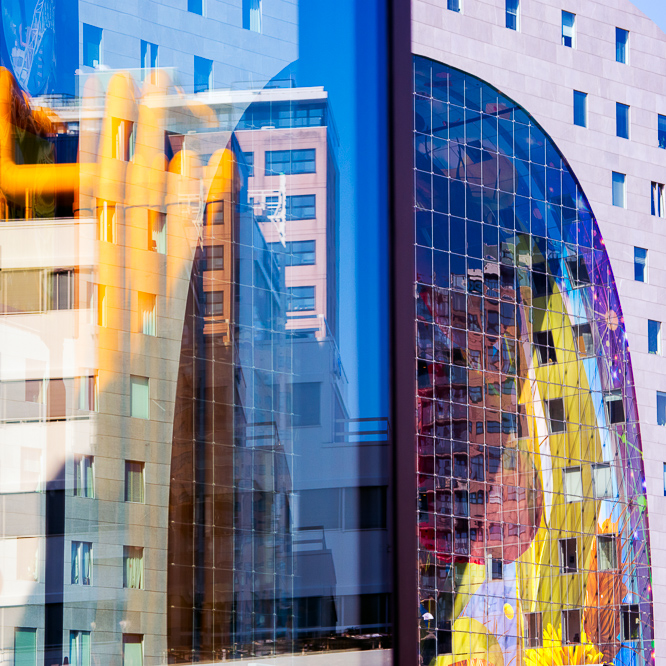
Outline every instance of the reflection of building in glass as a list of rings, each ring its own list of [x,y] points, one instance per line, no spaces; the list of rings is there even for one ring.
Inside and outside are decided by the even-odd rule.
[[[641,502],[644,476],[635,392],[618,293],[598,225],[579,183],[557,147],[524,109],[478,78],[425,58],[414,58],[416,276],[417,280],[419,593],[421,608],[421,654],[423,663],[451,664],[474,658],[495,663],[644,663],[651,658],[653,631],[647,515]]]

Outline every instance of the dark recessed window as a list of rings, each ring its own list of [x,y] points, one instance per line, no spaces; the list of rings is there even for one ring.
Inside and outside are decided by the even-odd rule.
[[[587,93],[575,90],[573,91],[574,111],[574,124],[581,127],[587,127]]]
[[[212,86],[212,60],[195,56],[194,57],[194,92],[196,93],[208,91]]]
[[[542,616],[541,612],[525,613],[525,647],[530,648],[536,648],[541,646],[542,642]]]
[[[657,391],[657,424],[662,426],[666,425],[666,393]]]
[[[619,423],[624,423],[625,420],[624,407],[621,390],[615,390],[608,393],[603,397],[606,405],[607,416],[610,424],[613,425]]]
[[[574,573],[578,570],[577,543],[577,538],[566,538],[559,540],[560,572],[563,573]]]
[[[661,355],[661,322],[652,320],[648,320],[648,353]]]
[[[640,617],[639,606],[635,604],[623,606],[621,613],[622,615],[622,639],[625,641],[640,640]]]
[[[461,6],[462,0],[447,0],[447,9],[452,11],[459,12],[461,11]]]
[[[519,0],[506,0],[506,10],[505,23],[506,27],[512,30],[517,31],[519,30],[519,9],[520,7]]]
[[[666,149],[666,116],[659,114],[658,117],[658,144],[659,148]]]
[[[314,426],[320,424],[321,382],[302,382],[292,384],[293,426]]]
[[[563,399],[559,398],[545,401],[549,428],[551,434],[562,433],[566,431],[566,425],[564,404]]]
[[[616,62],[627,64],[628,63],[629,47],[629,31],[620,28],[616,28]]]
[[[579,644],[581,641],[581,634],[580,609],[576,609],[572,610],[563,610],[562,617],[563,622],[562,631],[563,634],[562,639],[562,644]]]
[[[647,250],[639,247],[634,247],[634,277],[635,281],[643,282],[647,282]]]
[[[629,139],[630,110],[630,106],[618,102],[616,105],[616,135],[621,138]]]
[[[296,286],[288,288],[288,310],[293,311],[307,311],[315,309],[315,286]]]
[[[551,331],[534,332],[534,341],[539,358],[540,364],[556,363],[557,359],[555,351],[552,333]]]
[[[193,14],[203,15],[203,10],[204,6],[203,4],[204,0],[187,0],[188,12],[195,13]]]
[[[626,178],[624,173],[612,172],[612,205],[617,207],[626,208]]]
[[[571,48],[575,48],[575,21],[576,15],[566,11],[562,11],[562,44],[567,47]]]

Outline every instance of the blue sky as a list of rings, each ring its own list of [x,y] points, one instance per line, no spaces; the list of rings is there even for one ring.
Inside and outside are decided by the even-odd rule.
[[[634,5],[642,11],[658,25],[666,33],[666,2],[663,0],[632,0]]]

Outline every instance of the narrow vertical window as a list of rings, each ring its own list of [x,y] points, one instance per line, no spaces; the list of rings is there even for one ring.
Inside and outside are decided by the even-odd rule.
[[[603,571],[614,570],[618,568],[617,557],[617,536],[613,534],[608,535],[597,535],[597,571]]]
[[[666,210],[664,198],[664,184],[656,182],[651,182],[651,216],[666,217]]]
[[[103,33],[101,28],[83,23],[83,65],[86,66],[96,68],[102,63],[102,37]]]
[[[519,0],[506,0],[506,11],[505,24],[507,28],[515,31],[519,31],[519,6],[520,8]]]
[[[128,461],[125,461],[125,501],[135,503],[144,503],[145,475],[145,463],[138,461]]]
[[[612,172],[612,205],[617,207],[626,208],[625,185],[626,178],[624,173]]]
[[[243,28],[258,33],[262,33],[262,0],[243,0],[242,11],[243,9]]]
[[[579,467],[572,467],[563,469],[564,477],[564,487],[567,503],[575,502],[581,500],[583,495],[581,468]]]
[[[97,326],[107,326],[107,294],[108,292],[106,286],[101,284],[97,286]]]
[[[130,416],[142,419],[150,419],[149,381],[148,377],[130,376]]]
[[[542,645],[542,616],[541,612],[525,613],[525,647],[530,648],[536,648]]]
[[[657,355],[661,355],[661,322],[653,320],[648,320],[648,353]]]
[[[666,496],[666,462],[664,463],[663,464],[663,482],[664,492],[664,496]]]
[[[94,498],[94,460],[92,456],[80,455],[75,457],[74,466],[74,496],[89,498]]]
[[[578,644],[582,641],[580,637],[581,633],[580,610],[578,609],[574,609],[572,610],[564,610],[562,614],[563,625],[562,630],[562,643],[567,644]]]
[[[626,64],[628,63],[629,31],[616,27],[616,61],[620,63]]]
[[[48,292],[47,294],[48,302],[47,306],[49,310],[63,310],[75,308],[74,297],[75,299],[75,271],[70,269],[59,270],[49,271],[48,276]]]
[[[666,149],[666,116],[659,114],[658,117],[658,144],[659,148]]]
[[[144,549],[140,547],[124,546],[124,551],[123,584],[125,588],[136,589],[144,589]]]
[[[574,90],[573,92],[574,108],[574,124],[581,127],[587,127],[587,93]]]
[[[447,0],[447,9],[452,11],[459,12],[461,11],[461,4],[462,0]]]
[[[621,138],[629,139],[630,111],[629,106],[618,102],[616,105],[616,135]]]
[[[93,552],[92,543],[73,541],[71,551],[71,585],[79,585],[88,586],[92,585],[93,565]]]
[[[162,254],[166,254],[166,246],[167,242],[166,233],[166,213],[152,209],[147,210],[148,220],[147,228],[148,232],[148,250]]]
[[[97,201],[97,208],[98,232],[98,239],[105,242],[116,243],[117,235],[117,208],[116,204],[108,201]]]
[[[139,331],[145,335],[156,336],[156,295],[140,292],[138,294],[138,307]]]
[[[592,473],[594,489],[594,496],[598,499],[611,498],[613,495],[612,481],[611,466],[607,463],[603,463],[592,466]]]
[[[91,636],[89,631],[70,631],[70,643],[69,662],[70,666],[91,666]]]
[[[141,39],[141,52],[140,56],[141,68],[141,80],[143,81],[150,71],[158,66],[158,45]]]
[[[567,47],[571,48],[575,48],[575,19],[576,15],[572,13],[562,10],[562,44]]]
[[[634,247],[634,277],[635,281],[647,283],[647,250],[639,247]]]
[[[213,64],[212,60],[194,56],[194,93],[204,92],[210,90],[212,86],[212,68]]]
[[[143,636],[136,634],[123,634],[123,657],[122,666],[143,666]]]
[[[658,391],[657,394],[657,424],[661,426],[666,425],[666,393]]]
[[[560,560],[560,573],[574,573],[578,570],[577,543],[577,538],[566,538],[559,540]]]
[[[563,398],[558,398],[545,401],[549,430],[551,434],[556,434],[566,432],[566,424]]]
[[[632,641],[640,639],[640,619],[639,606],[636,604],[632,604],[623,607],[621,611],[622,623],[622,639],[625,641]]]
[[[16,628],[14,631],[14,666],[36,666],[37,662],[37,640],[36,629],[28,628]]]

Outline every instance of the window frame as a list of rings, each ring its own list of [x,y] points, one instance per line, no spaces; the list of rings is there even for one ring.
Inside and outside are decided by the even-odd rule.
[[[516,32],[520,32],[520,0],[505,0],[505,27]]]
[[[70,584],[79,586],[90,587],[94,586],[94,548],[92,542],[72,540],[71,545],[70,580]],[[89,559],[89,577],[83,576],[83,564],[85,560],[85,555],[84,550],[87,548]],[[77,562],[78,575],[79,581],[74,581],[74,564],[75,558]]]
[[[630,48],[629,44],[630,36],[630,31],[620,28],[616,26],[615,30],[616,56],[616,62],[629,65],[629,60]],[[621,35],[625,37],[624,41],[620,40]]]
[[[634,246],[634,281],[648,284],[648,251],[646,248],[642,248],[638,246]]]
[[[573,89],[573,122],[575,126],[586,128],[588,127],[588,111],[587,107],[588,93],[587,93]],[[582,106],[582,122],[578,122],[581,114],[581,104]]]
[[[661,322],[654,320],[648,319],[648,354],[653,354],[658,356],[662,356],[661,331]],[[651,331],[651,324],[656,324],[656,334],[654,330]],[[651,350],[653,339],[655,343],[655,349]]]
[[[612,205],[626,210],[626,174],[613,171],[612,174]]]
[[[125,459],[124,464],[124,502],[132,504],[146,504],[146,483],[145,462],[143,461]],[[139,488],[140,494],[140,499],[130,499],[130,482],[129,475],[134,471],[130,469],[131,464],[140,466],[138,472],[140,480]]]
[[[74,458],[74,479],[73,496],[89,499],[95,499],[95,475],[94,456],[83,454],[76,454]],[[89,487],[85,480],[80,486],[79,483],[81,478],[79,468],[86,461],[90,461],[89,467],[83,469],[90,469],[90,476],[91,482]],[[84,476],[86,480],[89,476],[85,474]]]
[[[576,47],[576,14],[562,9],[561,22],[561,43],[564,47],[575,49]],[[564,18],[568,19],[571,16],[571,25],[567,25]],[[571,34],[566,34],[566,28],[570,29]],[[566,43],[568,39],[572,42],[570,44]]]
[[[129,392],[130,406],[130,417],[145,420],[150,420],[151,416],[150,382],[150,378],[136,375],[130,375],[130,388]],[[138,399],[138,393],[135,393],[135,387],[143,387],[145,386],[147,394],[147,405],[145,405],[147,411],[139,413],[139,411],[134,409],[135,402],[134,398],[136,394]],[[140,382],[135,380],[143,380]]]
[[[620,102],[616,102],[616,137],[630,140],[631,113],[631,106]]]

